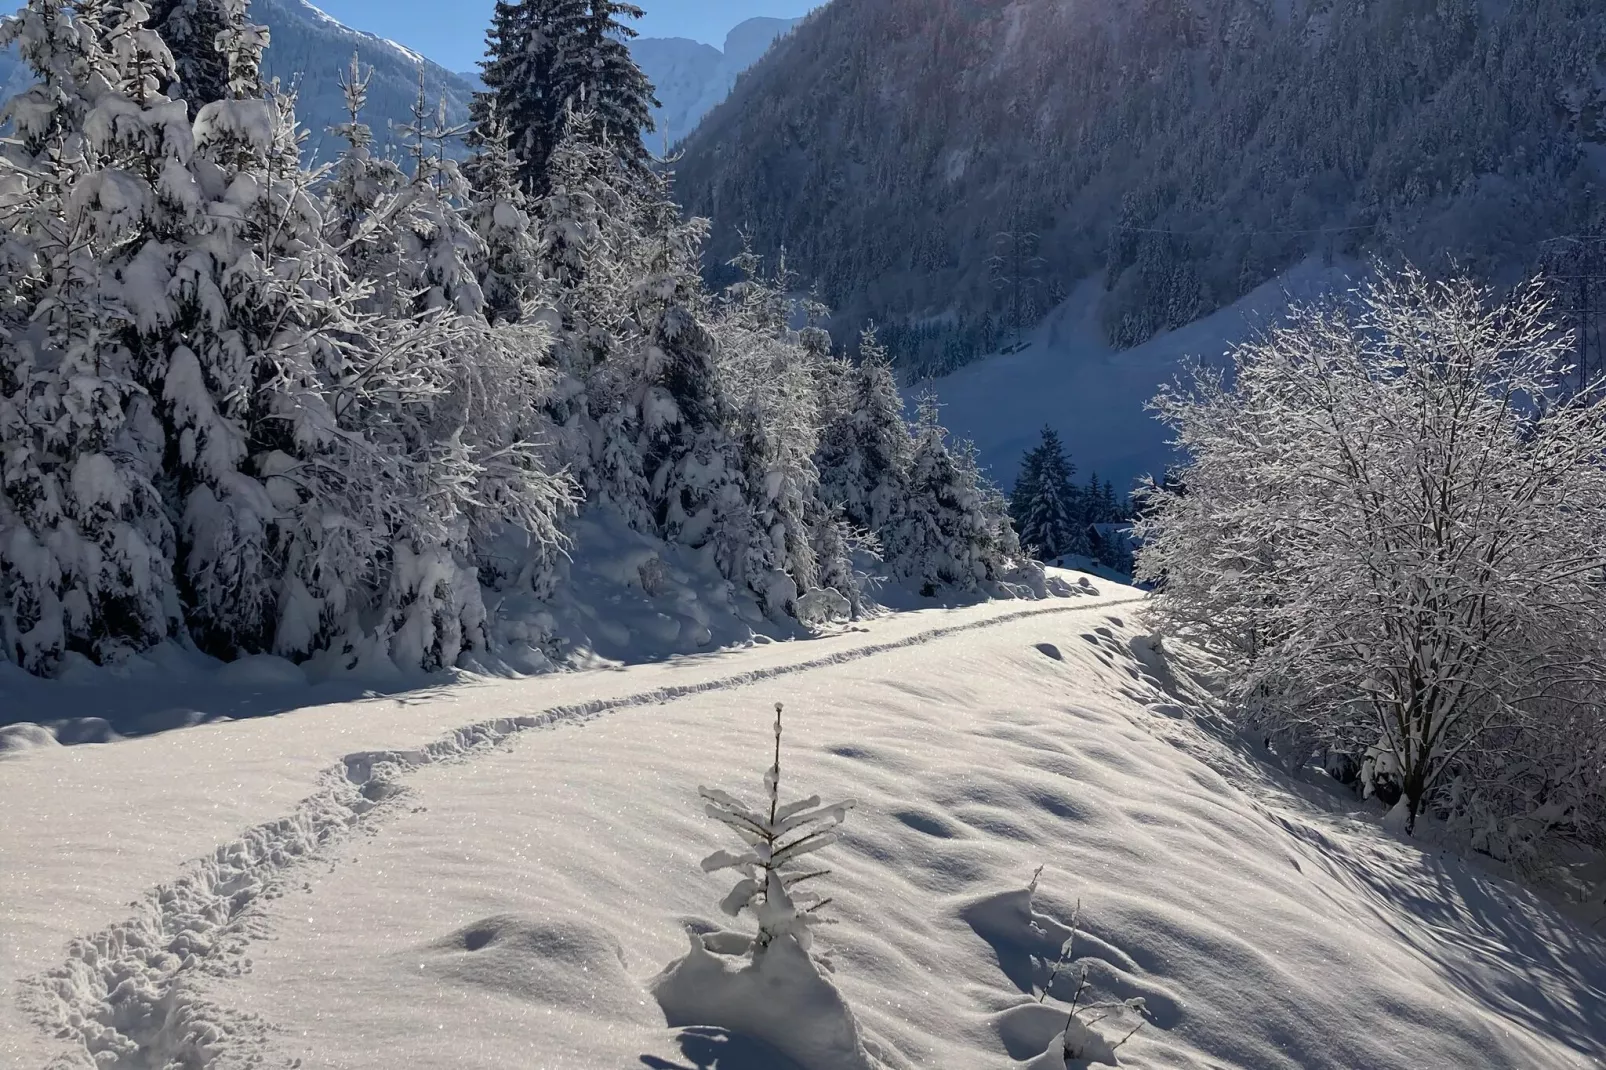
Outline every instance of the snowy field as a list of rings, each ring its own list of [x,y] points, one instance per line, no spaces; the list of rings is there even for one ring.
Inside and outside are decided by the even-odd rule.
[[[717,910],[730,882],[698,865],[730,838],[700,811],[699,784],[760,798],[775,701],[787,704],[782,794],[856,798],[839,843],[820,854],[835,924],[815,938],[872,1059],[892,1068],[1058,1067],[1071,978],[1088,968],[1086,1003],[1143,998],[1149,1022],[1114,1054],[1121,1066],[1210,1070],[1600,1067],[1606,1054],[1606,943],[1525,890],[1451,856],[1427,853],[1382,834],[1376,813],[1345,792],[1283,781],[1210,731],[1189,676],[1147,638],[1139,592],[1097,580],[1097,594],[890,615],[831,638],[520,681],[482,680],[215,723],[105,744],[15,749],[0,765],[0,1066],[108,1067],[561,1070],[834,1070],[857,1063],[808,1056],[820,1008],[671,1027],[651,981],[688,950],[687,930],[752,929]],[[1041,1005],[1036,1000],[1081,902],[1075,954]],[[1119,1015],[1092,1026],[1113,1043],[1133,1022]]]
[[[942,420],[957,438],[973,440],[993,479],[1006,487],[1012,486],[1023,454],[1036,444],[1045,424],[1058,431],[1082,481],[1094,472],[1125,490],[1141,475],[1161,473],[1172,457],[1165,430],[1144,407],[1162,385],[1176,378],[1187,358],[1216,361],[1230,348],[1279,318],[1291,299],[1306,300],[1349,287],[1348,269],[1307,262],[1211,315],[1125,351],[1116,351],[1105,341],[1097,318],[1103,290],[1098,279],[1086,280],[1027,337],[1028,346],[1018,352],[987,357],[931,383],[942,403]]]

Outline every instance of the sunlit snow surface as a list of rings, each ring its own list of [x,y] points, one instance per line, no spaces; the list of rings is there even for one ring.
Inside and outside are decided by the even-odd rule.
[[[1122,1065],[1155,1068],[1532,1068],[1596,1066],[1606,1051],[1606,945],[1511,883],[1380,834],[1376,813],[1344,792],[1282,782],[1211,732],[1188,676],[1146,637],[1139,593],[1096,580],[1100,594],[893,615],[834,637],[587,673],[451,685],[94,745],[18,748],[0,768],[0,1066],[87,1065],[84,1042],[124,1053],[106,1065],[132,1067],[467,1068],[787,1070],[771,1050],[720,1029],[669,1029],[647,984],[688,946],[684,930],[730,924],[715,907],[727,884],[700,871],[699,860],[728,840],[697,804],[699,783],[759,795],[774,701],[788,704],[782,794],[858,798],[841,843],[822,854],[837,924],[817,938],[871,1051],[890,1067],[1060,1066],[1053,1013],[1032,1004],[1078,899],[1083,907],[1076,967],[1087,964],[1096,1000],[1144,996],[1153,1020],[1117,1053]],[[1037,928],[1021,891],[1041,864]]]

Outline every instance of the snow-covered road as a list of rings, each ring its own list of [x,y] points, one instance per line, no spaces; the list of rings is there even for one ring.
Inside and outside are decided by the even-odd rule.
[[[1382,836],[1357,802],[1278,784],[1179,715],[1185,705],[1133,619],[1135,592],[1113,587],[1100,596],[891,616],[851,635],[607,672],[471,685],[198,728],[109,745],[39,750],[0,765],[0,1066],[25,1068],[99,1049],[121,1067],[568,1068],[713,1067],[781,1070],[771,1055],[741,1059],[730,1037],[669,1029],[644,983],[685,949],[684,924],[713,925],[725,883],[700,872],[698,860],[726,842],[696,802],[699,783],[757,795],[774,701],[787,703],[785,778],[795,792],[858,797],[843,842],[823,855],[839,924],[820,936],[835,978],[887,1065],[946,1068],[1043,1064],[1052,1013],[1027,1006],[1054,949],[1031,925],[1019,892],[1040,864],[1040,930],[1084,907],[1077,953],[1101,998],[1145,997],[1153,1020],[1119,1055],[1135,1067],[1354,1068],[1592,1067],[1606,1051],[1606,947],[1519,888]],[[58,1040],[28,1020],[30,1013],[54,1017]]]
[[[962,609],[897,614],[872,621],[860,630],[810,642],[779,643],[610,671],[540,677],[516,682],[482,681],[298,710],[272,717],[220,722],[114,744],[41,749],[0,765],[0,1007],[0,1066],[41,1065],[60,1050],[19,1009],[19,981],[63,964],[68,942],[120,923],[134,900],[150,915],[147,892],[193,870],[196,859],[241,845],[240,833],[324,807],[330,788],[340,789],[347,756],[382,750],[419,752],[433,744],[452,750],[458,731],[512,717],[527,723],[575,720],[605,709],[658,701],[661,693],[693,693],[818,663],[828,664],[1019,617],[1131,602],[1137,592],[1119,589],[1039,605],[999,601]]]

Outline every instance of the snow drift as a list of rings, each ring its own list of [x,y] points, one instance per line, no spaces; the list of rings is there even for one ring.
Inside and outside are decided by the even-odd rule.
[[[453,688],[203,727],[117,744],[32,750],[7,762],[0,778],[0,898],[8,915],[0,950],[0,1060],[14,1066],[87,1064],[89,1036],[101,1036],[108,1066],[145,1067],[156,1052],[210,1070],[251,1065],[458,1068],[788,1067],[772,1043],[719,1023],[673,1026],[650,992],[652,979],[689,952],[686,933],[727,929],[714,904],[728,885],[703,872],[698,860],[730,842],[696,810],[698,782],[744,783],[771,739],[774,702],[788,703],[787,778],[813,792],[860,801],[829,857],[833,926],[817,933],[813,961],[853,1014],[867,1056],[888,1067],[1056,1066],[1069,978],[1087,969],[1092,1003],[1142,999],[1149,1023],[1114,1054],[1120,1066],[1164,1068],[1589,1068],[1606,1055],[1606,950],[1592,934],[1531,893],[1466,862],[1382,835],[1378,810],[1341,791],[1288,781],[1249,759],[1208,727],[1185,672],[1145,635],[1136,592],[1107,587],[1101,596],[884,616],[863,634],[606,672]],[[1075,956],[1057,981],[1050,972],[1081,902]],[[50,1031],[18,1013],[20,991]],[[1091,1025],[1112,1046],[1125,1030]]]

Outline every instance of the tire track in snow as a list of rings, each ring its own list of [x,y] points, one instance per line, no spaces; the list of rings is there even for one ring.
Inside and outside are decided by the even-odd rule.
[[[1103,611],[1143,601],[1140,597],[1036,607],[980,620],[934,628],[896,640],[865,645],[798,662],[620,696],[552,706],[531,714],[491,719],[462,727],[419,749],[357,751],[320,775],[315,793],[299,802],[291,815],[256,826],[184,868],[180,876],[133,903],[134,916],[93,935],[72,940],[65,964],[21,983],[19,1000],[32,1021],[74,1048],[51,1063],[48,1070],[207,1070],[226,1052],[255,1067],[270,1029],[259,1019],[217,1007],[196,990],[195,981],[249,971],[248,945],[266,934],[272,902],[286,893],[298,865],[310,860],[405,794],[403,777],[414,768],[469,759],[529,730],[583,722],[616,710],[657,704],[862,660],[960,634],[1052,614]]]

